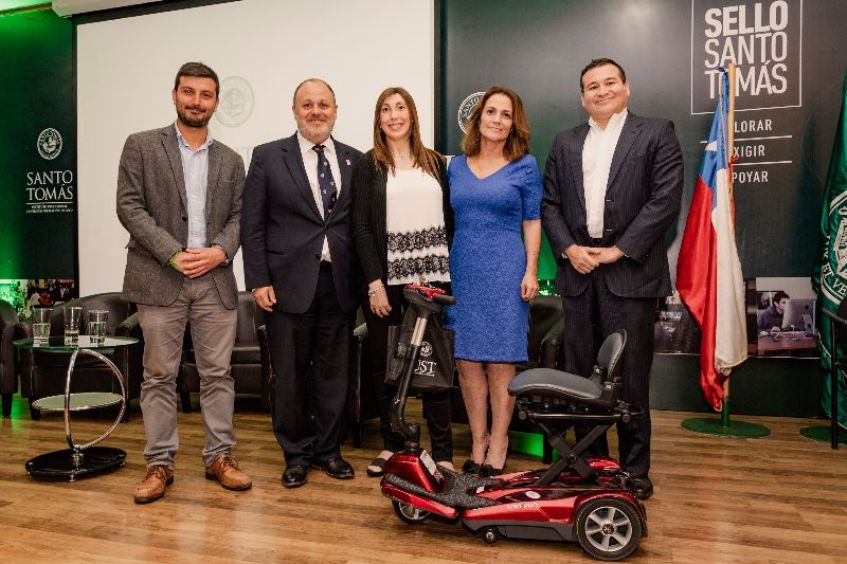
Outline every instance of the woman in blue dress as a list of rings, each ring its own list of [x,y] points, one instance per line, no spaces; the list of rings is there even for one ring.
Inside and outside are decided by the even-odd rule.
[[[471,458],[462,466],[465,471],[489,475],[502,474],[508,451],[508,428],[514,407],[514,399],[508,395],[507,388],[515,373],[515,363],[526,361],[529,303],[538,293],[537,264],[541,237],[540,208],[542,185],[535,159],[529,153],[529,127],[520,97],[508,88],[492,87],[485,94],[469,118],[462,148],[465,154],[452,159],[448,172],[452,207],[455,214],[455,234],[450,256],[450,268],[456,304],[448,309],[450,324],[455,333],[455,350],[462,391],[472,434]],[[488,410],[490,404],[493,423],[488,431]]]

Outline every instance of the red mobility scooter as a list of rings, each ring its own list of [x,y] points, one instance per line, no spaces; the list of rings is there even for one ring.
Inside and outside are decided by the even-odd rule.
[[[435,464],[430,454],[420,448],[420,426],[405,422],[404,411],[411,380],[428,320],[454,299],[439,289],[418,285],[405,287],[404,295],[417,315],[415,330],[407,346],[403,373],[391,409],[392,427],[406,438],[404,450],[395,454],[386,464],[386,473],[381,482],[382,493],[391,499],[396,515],[406,523],[415,524],[434,518],[453,523],[460,522],[470,532],[481,536],[486,543],[494,543],[500,538],[576,542],[589,554],[598,559],[611,561],[624,559],[636,550],[642,537],[647,535],[646,512],[631,490],[631,480],[615,460],[608,458],[583,458],[580,453],[618,421],[625,421],[636,414],[619,397],[621,382],[619,361],[626,342],[626,333],[621,330],[608,337],[600,349],[594,371],[590,378],[550,369],[532,369],[519,374],[509,386],[509,393],[515,396],[518,416],[534,424],[562,457],[547,469],[509,473],[490,478],[458,473]],[[568,446],[560,429],[576,421],[593,422],[597,425],[573,447]]]

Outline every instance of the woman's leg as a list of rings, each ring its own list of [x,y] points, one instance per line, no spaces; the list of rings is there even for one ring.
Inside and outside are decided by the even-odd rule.
[[[502,469],[505,464],[508,448],[508,429],[510,424],[515,403],[515,398],[509,395],[507,389],[515,374],[515,364],[493,363],[488,363],[488,390],[492,412],[492,423],[490,441],[485,463],[497,469]]]
[[[451,389],[437,392],[431,392],[423,394],[423,410],[431,440],[432,455],[434,460],[439,463],[449,463],[452,467],[453,449],[451,424],[452,414]]]
[[[457,359],[457,365],[459,370],[460,386],[468,416],[472,437],[471,459],[478,464],[482,464],[485,459],[485,455],[488,444],[488,434],[487,430],[488,416],[488,399],[489,387],[482,363]]]

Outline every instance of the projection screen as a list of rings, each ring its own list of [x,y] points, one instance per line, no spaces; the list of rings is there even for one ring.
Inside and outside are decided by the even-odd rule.
[[[434,0],[330,0],[319,4],[300,0],[240,0],[242,1],[77,25],[79,295],[121,290],[128,234],[116,219],[115,196],[118,163],[124,142],[129,133],[166,126],[176,119],[171,97],[175,72],[185,61],[200,60],[215,69],[222,81],[221,106],[210,124],[214,138],[239,151],[248,167],[253,146],[292,134],[295,130],[290,104],[294,87],[306,77],[322,77],[334,87],[339,107],[334,137],[364,151],[372,147],[373,108],[378,95],[386,86],[399,85],[408,89],[417,102],[424,142],[432,147],[434,134]],[[234,265],[239,285],[243,290],[243,269],[239,252]]]

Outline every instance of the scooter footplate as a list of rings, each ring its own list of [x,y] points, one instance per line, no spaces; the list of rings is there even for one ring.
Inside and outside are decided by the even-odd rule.
[[[488,480],[474,476],[454,474],[451,477],[448,473],[446,477],[448,482],[443,493],[430,492],[394,474],[386,474],[384,480],[393,486],[457,509],[475,509],[497,505],[496,500],[470,495],[467,491],[486,484],[477,483],[483,480]]]

